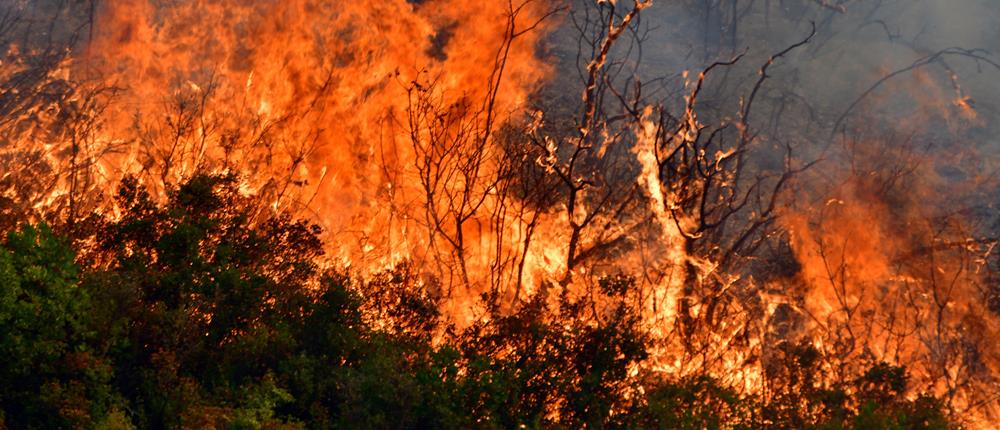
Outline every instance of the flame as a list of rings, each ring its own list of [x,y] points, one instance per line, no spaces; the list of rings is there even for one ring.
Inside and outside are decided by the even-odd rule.
[[[107,2],[100,12],[94,36],[74,73],[93,76],[122,91],[110,108],[102,139],[125,142],[122,155],[101,159],[113,171],[146,175],[146,184],[175,184],[198,172],[251,172],[244,190],[266,196],[272,210],[305,211],[329,231],[332,255],[363,273],[372,273],[406,260],[430,263],[450,250],[422,228],[415,210],[431,203],[421,190],[414,146],[440,145],[424,130],[411,137],[406,122],[414,102],[454,108],[466,123],[448,125],[444,131],[451,134],[489,114],[501,122],[521,110],[529,93],[549,74],[547,65],[535,56],[535,48],[545,28],[531,29],[547,9],[538,2],[409,1],[345,2],[325,0],[247,2],[234,1],[160,2]],[[496,231],[462,231],[484,243],[495,239]],[[467,106],[470,101],[494,98],[490,107]],[[441,192],[453,192],[471,184],[454,181]],[[481,213],[496,204],[489,196]],[[476,213],[468,225],[486,219]],[[476,254],[467,260],[484,260]]]
[[[975,242],[968,220],[929,210],[948,205],[928,161],[883,143],[846,148],[858,157],[842,164],[856,169],[826,171],[802,181],[804,192],[795,195],[780,219],[800,269],[793,278],[761,283],[737,273],[721,273],[718,262],[692,253],[684,246],[694,223],[659,176],[660,151],[695,141],[703,127],[689,95],[676,134],[665,133],[652,105],[642,110],[632,128],[627,155],[641,198],[639,221],[619,222],[604,215],[591,223],[609,227],[579,239],[587,246],[609,231],[624,238],[628,245],[614,252],[614,269],[595,262],[571,268],[566,256],[572,228],[590,215],[585,187],[579,204],[542,206],[514,197],[499,134],[512,123],[538,135],[545,116],[525,109],[530,94],[552,74],[537,48],[549,29],[549,5],[537,1],[483,2],[469,0],[383,1],[292,0],[137,1],[103,2],[86,48],[60,56],[32,88],[10,88],[11,97],[54,85],[73,86],[67,97],[28,107],[0,126],[0,138],[16,147],[0,155],[23,162],[0,177],[3,195],[16,195],[35,213],[79,215],[90,209],[116,218],[121,212],[112,202],[114,183],[131,174],[160,194],[198,173],[243,173],[241,191],[260,196],[262,212],[289,212],[309,217],[326,229],[330,261],[366,276],[410,262],[421,287],[446,298],[442,312],[461,324],[482,314],[475,298],[489,287],[502,287],[511,303],[558,284],[568,295],[585,296],[600,278],[616,271],[639,274],[630,298],[640,305],[644,328],[653,338],[652,359],[629,370],[634,377],[647,370],[673,377],[711,375],[750,394],[765,390],[764,366],[779,309],[793,308],[803,319],[798,333],[832,358],[825,365],[832,379],[847,380],[866,363],[881,361],[907,365],[917,379],[914,390],[929,389],[982,428],[997,415],[995,382],[1000,376],[1000,347],[989,341],[1000,336],[1000,323],[981,301],[984,258],[996,244]],[[914,107],[898,128],[916,130],[942,119],[952,132],[981,120],[952,72],[953,95],[920,69],[913,74],[923,91],[893,91],[912,95]],[[580,147],[582,139],[544,135],[523,161],[553,176],[563,147]],[[587,123],[579,134],[597,137],[596,158],[609,157],[612,132],[604,125]],[[15,45],[0,65],[0,76],[11,77],[30,69]],[[714,152],[715,168],[736,154],[736,148]],[[607,65],[606,52],[585,66],[593,71]]]
[[[949,406],[976,428],[986,428],[997,413],[995,380],[1000,374],[999,354],[994,340],[1000,333],[1000,322],[985,304],[981,254],[993,245],[972,240],[971,222],[960,215],[941,215],[934,209],[953,205],[938,188],[957,194],[960,187],[939,177],[915,154],[899,149],[887,149],[888,143],[866,142],[853,163],[854,171],[827,172],[811,180],[835,184],[817,194],[831,197],[803,206],[801,201],[782,218],[801,269],[798,275],[802,284],[804,301],[798,307],[814,345],[835,359],[826,364],[828,372],[839,377],[858,373],[865,364],[882,361],[907,366],[912,375],[911,396],[926,391],[945,400]]]

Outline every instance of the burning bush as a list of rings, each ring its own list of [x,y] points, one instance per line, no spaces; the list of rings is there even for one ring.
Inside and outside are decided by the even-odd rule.
[[[948,426],[941,403],[932,397],[907,400],[905,369],[881,364],[873,366],[860,379],[837,381],[819,377],[819,352],[809,345],[786,347],[782,364],[766,375],[774,392],[767,397],[733,391],[708,377],[674,380],[639,369],[650,354],[651,339],[631,298],[635,280],[622,276],[603,279],[593,298],[572,298],[552,286],[553,301],[543,292],[513,309],[501,308],[490,294],[480,298],[488,314],[461,331],[442,322],[429,287],[404,267],[364,280],[321,269],[315,262],[323,248],[316,228],[283,216],[255,219],[233,176],[197,176],[171,192],[163,205],[153,203],[147,191],[127,179],[118,192],[123,214],[117,219],[92,219],[91,236],[73,238],[80,244],[92,239],[98,244],[78,255],[48,229],[28,227],[9,233],[0,254],[1,297],[0,317],[7,328],[0,340],[0,349],[13,359],[0,366],[5,388],[0,394],[4,424],[18,428],[98,425],[103,428],[225,427],[230,428],[515,428],[519,427],[808,428],[821,426],[939,428]]]
[[[985,428],[1000,416],[1000,321],[996,313],[996,149],[989,147],[995,85],[981,85],[1000,65],[987,50],[935,46],[950,21],[914,30],[912,12],[993,16],[969,0],[949,11],[920,0],[911,9],[874,1],[680,1],[265,0],[157,1],[38,0],[0,3],[0,231],[14,232],[8,241],[10,352],[22,356],[5,375],[15,388],[3,392],[6,421],[15,427],[39,420],[144,427],[398,426],[403,427],[932,427],[954,422]],[[43,330],[33,318],[59,322]]]

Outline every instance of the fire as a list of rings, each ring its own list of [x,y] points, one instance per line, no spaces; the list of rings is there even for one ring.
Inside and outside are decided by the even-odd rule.
[[[408,131],[421,106],[453,108],[458,122],[442,130],[459,145],[471,139],[492,140],[484,120],[500,123],[520,110],[532,89],[549,73],[547,65],[535,57],[534,48],[545,29],[537,26],[547,6],[536,2],[428,1],[350,2],[300,0],[245,3],[234,1],[158,3],[144,1],[104,3],[85,56],[76,63],[75,74],[96,76],[122,92],[109,109],[110,122],[101,131],[103,138],[126,142],[127,154],[101,161],[120,173],[142,173],[149,183],[175,184],[198,171],[254,172],[245,189],[264,195],[273,211],[288,210],[306,212],[327,229],[336,248],[330,251],[362,272],[375,272],[405,259],[429,262],[451,252],[433,236],[421,231],[415,209],[438,201],[425,201],[414,154],[430,144],[441,145],[427,128],[411,136]],[[488,242],[497,231],[461,231],[476,240]],[[453,180],[438,192],[448,193],[477,185]],[[489,98],[491,106],[475,106],[468,103]],[[495,204],[487,194],[482,213]],[[468,224],[485,218],[476,212]]]
[[[934,188],[957,189],[921,163],[918,156],[903,149],[886,149],[888,143],[868,142],[864,147],[884,153],[856,152],[853,171],[824,172],[839,179],[820,194],[833,197],[806,207],[793,206],[783,219],[792,239],[791,244],[802,267],[799,276],[802,283],[804,302],[797,307],[816,346],[839,359],[827,364],[830,374],[847,375],[860,371],[855,366],[868,361],[900,363],[911,369],[915,394],[923,390],[945,399],[954,410],[963,412],[970,421],[984,427],[998,411],[989,399],[996,395],[994,382],[999,370],[995,340],[1000,328],[997,318],[985,305],[981,254],[993,246],[970,238],[970,226],[964,217],[934,213],[943,195]]]
[[[749,97],[741,97],[737,116],[722,116],[716,129],[699,113],[698,96],[711,68],[734,65],[742,56],[711,66],[691,82],[683,71],[683,113],[676,118],[629,91],[614,92],[615,44],[653,1],[640,1],[624,14],[613,1],[595,3],[609,13],[580,68],[584,97],[569,132],[549,128],[547,115],[528,106],[535,91],[554,77],[550,59],[539,55],[561,7],[541,1],[405,0],[366,1],[298,0],[164,2],[140,0],[101,3],[85,43],[54,56],[46,74],[8,91],[10,97],[66,86],[65,97],[22,108],[0,125],[3,155],[24,167],[0,174],[0,192],[17,197],[26,212],[70,221],[91,212],[118,217],[113,201],[115,183],[132,174],[163,198],[172,187],[199,173],[239,173],[243,193],[260,197],[256,215],[291,213],[319,223],[325,230],[329,262],[365,277],[403,266],[415,272],[419,288],[443,300],[441,311],[460,327],[481,317],[480,293],[493,290],[510,307],[554,291],[591,303],[596,325],[620,298],[640,308],[643,327],[654,340],[651,359],[630,369],[630,376],[714,377],[745,393],[766,393],[768,361],[778,343],[805,340],[830,358],[822,364],[831,379],[848,380],[877,361],[906,365],[916,376],[912,396],[926,390],[947,400],[950,408],[981,426],[1000,414],[995,384],[1000,375],[1000,321],[982,300],[986,260],[997,243],[977,240],[969,219],[933,210],[953,203],[941,197],[950,187],[933,168],[933,158],[901,142],[846,142],[833,166],[807,171],[787,147],[782,174],[741,185],[755,167],[746,154],[772,141],[749,120],[753,99],[775,60],[812,37],[767,60]],[[933,77],[918,69],[911,75],[927,92],[909,91],[913,107],[900,130],[941,119],[952,133],[982,121],[954,71],[951,91],[941,89]],[[730,256],[749,266],[759,259],[739,246],[758,237],[761,243],[788,245],[795,274],[758,281],[762,271],[733,267]],[[621,273],[636,275],[635,287],[613,299],[595,294],[602,279]],[[0,66],[0,76],[12,78],[31,69],[13,43]],[[627,107],[620,113],[605,113],[613,92]],[[723,229],[733,219],[749,225],[745,236]],[[761,190],[774,190],[770,205]]]

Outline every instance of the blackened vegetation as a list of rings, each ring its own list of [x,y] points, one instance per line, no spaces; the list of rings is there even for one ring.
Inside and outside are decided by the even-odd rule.
[[[635,281],[626,276],[605,278],[597,291],[612,307],[595,318],[588,301],[538,294],[512,311],[501,311],[484,295],[486,314],[465,330],[443,327],[434,295],[404,266],[363,282],[316,266],[323,247],[316,227],[284,216],[257,218],[232,176],[197,176],[171,192],[167,201],[158,205],[136,181],[126,179],[117,195],[123,212],[117,221],[94,216],[78,223],[72,237],[63,237],[44,226],[25,226],[7,232],[0,254],[0,351],[6,359],[0,367],[0,421],[8,428],[527,428],[948,428],[941,402],[929,397],[905,399],[906,369],[876,363],[858,380],[830,381],[819,377],[818,353],[809,345],[783,347],[781,360],[773,360],[765,375],[773,392],[762,398],[729,390],[707,377],[674,381],[633,369],[650,355],[649,342],[629,294]]]

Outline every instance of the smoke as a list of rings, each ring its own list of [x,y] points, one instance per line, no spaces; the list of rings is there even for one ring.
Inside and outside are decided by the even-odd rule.
[[[635,299],[657,344],[647,368],[670,376],[711,375],[748,389],[761,391],[776,325],[787,324],[776,342],[808,341],[829,357],[824,369],[844,381],[873,361],[908,365],[915,375],[912,393],[933,392],[971,420],[997,415],[995,382],[1000,375],[999,324],[988,304],[995,293],[997,172],[1000,62],[988,49],[998,45],[1000,10],[992,0],[703,0],[638,2],[425,0],[349,1],[322,0],[77,2],[54,0],[10,4],[25,19],[0,24],[0,39],[9,50],[0,68],[3,90],[0,155],[10,168],[0,180],[7,204],[70,220],[91,210],[114,217],[113,186],[129,174],[161,194],[198,173],[239,173],[244,191],[260,197],[260,214],[291,212],[324,226],[331,263],[366,276],[408,261],[422,273],[423,287],[448,298],[444,313],[459,322],[476,318],[471,305],[482,292],[492,292],[509,304],[554,287],[581,297],[591,295],[600,278],[621,272],[637,277]]]
[[[697,73],[718,62],[738,61],[708,74],[696,108],[700,124],[740,124],[742,111],[770,57],[803,40],[815,25],[816,33],[804,47],[775,59],[758,91],[749,127],[754,138],[753,175],[780,172],[788,155],[795,166],[808,166],[782,194],[780,242],[789,246],[790,259],[779,245],[755,262],[749,261],[734,271],[745,279],[737,288],[796,314],[798,331],[784,338],[805,337],[831,358],[826,370],[842,378],[859,372],[861,363],[884,361],[908,365],[914,372],[914,390],[939,394],[977,426],[985,426],[998,411],[992,401],[1000,356],[991,340],[1000,334],[997,315],[989,304],[997,293],[990,273],[995,262],[998,158],[997,123],[1000,69],[991,50],[1000,39],[996,25],[1000,9],[991,1],[707,1],[657,2],[645,11],[632,44],[617,45],[614,82],[626,87],[642,81],[643,103],[683,109]],[[583,91],[581,75],[588,63],[575,55],[581,26],[589,17],[579,1],[568,22],[552,36],[558,69],[549,99],[560,105]],[[639,180],[644,187],[649,183],[648,125],[638,128]]]

